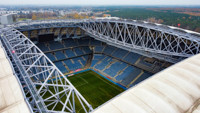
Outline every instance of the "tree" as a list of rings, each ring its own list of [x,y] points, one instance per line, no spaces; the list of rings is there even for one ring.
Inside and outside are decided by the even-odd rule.
[[[74,19],[79,19],[79,14],[77,13],[76,12],[73,16]]]
[[[36,20],[37,18],[36,14],[34,14],[36,13],[32,14],[32,20]]]
[[[197,32],[200,32],[200,27],[198,27],[194,30]]]

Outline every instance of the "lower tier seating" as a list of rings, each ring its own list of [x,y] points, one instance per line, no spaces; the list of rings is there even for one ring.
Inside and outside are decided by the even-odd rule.
[[[140,69],[136,67],[130,65],[124,62],[120,61],[117,60],[111,57],[97,54],[95,54],[93,59],[92,62],[91,67],[92,67],[100,71],[103,71],[104,74],[108,75],[113,79],[114,79],[123,85],[129,87],[127,86],[132,86],[140,82],[150,76],[151,76],[151,74],[146,72],[146,71]]]
[[[111,76],[112,77],[113,77],[120,71],[124,69],[127,65],[128,64],[118,61],[114,63],[108,68],[103,72]]]

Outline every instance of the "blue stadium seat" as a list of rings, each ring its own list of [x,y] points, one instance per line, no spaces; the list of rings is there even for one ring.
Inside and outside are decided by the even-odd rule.
[[[131,83],[141,72],[142,70],[138,68],[134,67],[133,66],[134,70],[130,73],[129,74],[129,75],[124,78],[123,79],[121,83],[125,85],[127,85]]]
[[[122,58],[129,52],[127,51],[119,48],[111,55],[121,59]]]
[[[64,48],[63,44],[59,42],[54,41],[50,41],[49,44],[51,50],[59,49]]]
[[[122,59],[130,63],[134,64],[141,56],[142,55],[138,55],[140,54],[130,52],[125,58]]]
[[[95,54],[91,64],[91,67],[93,67],[96,63],[106,57],[104,55],[96,54]]]
[[[45,53],[46,56],[52,61],[56,61],[56,59],[53,55],[52,53]]]
[[[37,45],[43,52],[48,51],[49,51],[49,48],[45,46],[45,43],[43,42],[38,43]]]
[[[130,85],[133,86],[137,84],[151,76],[152,76],[152,74],[145,72],[132,84]]]
[[[78,58],[73,58],[74,63],[72,63],[70,59],[68,60],[64,60],[64,62],[68,67],[69,69],[75,71],[73,70],[79,69],[84,67],[80,64],[80,62],[79,61],[81,57],[76,57]]]
[[[86,55],[81,57],[85,57],[84,58],[86,62],[88,58],[88,55]]]
[[[85,66],[87,60],[85,60],[81,57],[79,57],[79,59],[84,66]]]
[[[95,68],[101,70],[103,70],[113,59],[110,57],[105,57],[107,58],[103,59],[101,63],[96,65]]]
[[[65,49],[65,52],[68,57],[68,58],[75,57],[76,56],[72,50],[71,49],[67,49],[66,51]]]
[[[79,45],[89,45],[90,39],[79,39],[78,41]]]
[[[64,73],[68,72],[64,65],[63,65],[61,61],[57,62],[54,63],[62,73]]]
[[[86,54],[90,54],[92,52],[88,46],[84,46],[86,47],[82,47],[82,48],[85,53]]]
[[[74,68],[75,66],[74,71],[76,69],[83,68],[83,67],[80,63],[79,61],[81,61],[79,60],[83,58],[79,57],[76,57],[78,58],[73,58],[74,64]]]
[[[55,54],[56,58],[59,60],[65,59],[66,58],[64,54],[63,55],[62,51],[56,51]]]
[[[96,46],[95,48],[95,52],[99,52],[102,53],[104,46]]]
[[[117,82],[118,81],[121,81],[122,80],[126,77],[134,70],[132,66],[128,66],[121,74],[116,77]]]
[[[104,73],[105,73],[111,76],[112,77],[114,77],[117,73],[118,72],[121,70],[122,70],[128,65],[122,62],[118,61],[118,62],[113,63],[109,68],[104,71]]]
[[[91,38],[90,45],[95,46],[101,46],[101,41],[96,40],[92,39]]]
[[[109,45],[105,47],[104,52],[105,53],[111,55],[116,48],[112,46]]]
[[[65,47],[73,47],[79,45],[75,42],[76,41],[71,38],[67,38],[69,39],[63,40],[64,42]]]
[[[79,48],[74,48],[74,50],[78,56],[83,55],[84,54],[82,50]]]

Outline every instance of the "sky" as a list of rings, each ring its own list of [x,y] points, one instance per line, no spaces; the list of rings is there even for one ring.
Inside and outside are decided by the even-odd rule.
[[[0,0],[0,5],[33,5],[188,5],[186,6],[195,5],[200,5],[200,0]]]

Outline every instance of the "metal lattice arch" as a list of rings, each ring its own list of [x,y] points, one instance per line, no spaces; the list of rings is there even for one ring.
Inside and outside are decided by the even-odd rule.
[[[37,21],[23,22],[17,23],[13,25],[8,25],[7,27],[0,29],[0,40],[5,48],[10,59],[12,63],[16,74],[20,80],[27,98],[34,112],[75,112],[76,110],[75,104],[78,102],[82,107],[85,112],[89,112],[94,111],[92,107],[61,72],[59,70],[44,54],[31,40],[21,33],[23,31],[38,30],[37,35],[43,32],[44,29],[46,33],[53,32],[58,32],[58,38],[64,35],[68,38],[71,34],[76,32],[77,28],[82,30],[81,35],[90,35],[96,39],[106,43],[123,49],[141,54],[149,57],[153,57],[170,62],[175,63],[183,59],[194,55],[199,53],[200,38],[200,34],[193,32],[173,27],[139,21],[131,20],[127,20],[97,19],[93,20],[89,19],[87,20],[53,20]],[[67,98],[63,103],[60,98]],[[49,28],[56,28],[56,30],[50,31]],[[59,110],[55,109],[58,105],[61,106]],[[61,33],[66,30],[66,35]],[[45,94],[50,94],[50,96],[46,97]],[[73,37],[78,37],[75,33]],[[68,28],[73,28],[73,30],[69,30]],[[51,106],[51,109],[48,107]]]
[[[191,56],[196,54],[200,52],[199,48],[200,42],[200,34],[195,32],[190,31],[174,27],[140,21],[132,20],[125,20],[117,19],[119,20],[107,19],[96,19],[92,20],[91,19],[87,20],[56,20],[25,22],[18,23],[13,26],[18,30],[23,31],[38,29],[56,28],[60,28],[60,31],[56,31],[62,35],[61,31],[66,30],[67,34],[71,34],[67,30],[68,27],[74,27],[74,32],[77,28],[81,28],[86,34],[91,36],[98,40],[114,46],[141,54],[149,57],[153,57],[170,62],[175,63],[183,59]]]
[[[34,112],[38,112],[43,113],[48,112],[69,112],[73,113],[77,111],[75,106],[77,103],[81,104],[82,108],[85,112],[90,112],[94,109],[92,107],[76,89],[69,81],[51,61],[44,54],[37,46],[26,37],[22,33],[15,29],[7,27],[2,29],[0,33],[1,35],[1,40],[4,46],[7,51],[7,53],[11,60],[16,74],[20,80],[27,98]],[[60,99],[66,98],[64,102]],[[51,106],[51,109],[48,107]],[[59,109],[55,107],[61,108]]]

